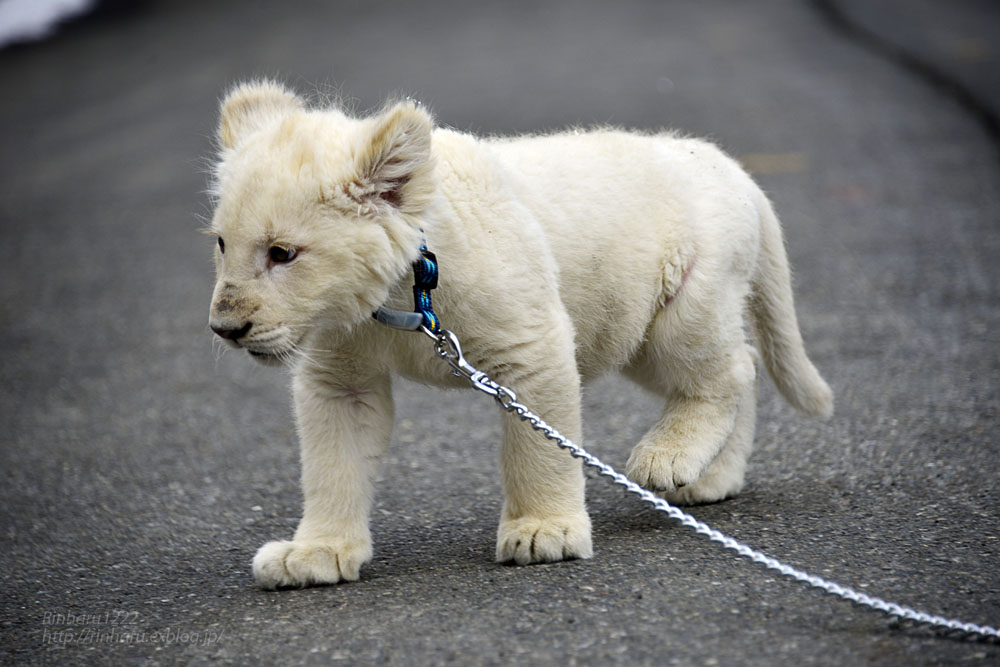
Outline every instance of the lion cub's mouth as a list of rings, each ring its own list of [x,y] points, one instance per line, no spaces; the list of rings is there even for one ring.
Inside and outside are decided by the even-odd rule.
[[[281,365],[293,359],[296,355],[296,346],[281,340],[271,340],[263,342],[251,341],[241,342],[238,346],[246,351],[251,358],[265,365]]]
[[[258,351],[248,349],[247,351],[250,356],[259,361],[270,364],[273,363],[281,363],[283,356],[277,353]]]
[[[272,366],[279,366],[292,363],[299,355],[301,340],[292,340],[288,334],[284,332],[276,336],[270,337],[263,341],[250,340],[241,345],[253,359],[265,365]]]
[[[301,354],[301,345],[305,335],[295,337],[291,329],[282,325],[268,327],[249,325],[244,328],[249,331],[249,335],[229,336],[216,332],[230,348],[244,350],[252,358],[263,365],[272,366],[292,365]]]

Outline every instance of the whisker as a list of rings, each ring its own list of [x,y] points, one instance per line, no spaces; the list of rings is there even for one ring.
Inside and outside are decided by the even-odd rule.
[[[229,348],[217,336],[213,336],[212,342],[212,346],[215,365],[217,371],[219,362]]]
[[[318,365],[319,361],[309,353],[312,352],[322,352],[319,350],[307,350],[294,345],[287,353],[289,358],[287,360],[289,364],[296,361],[303,361],[314,365]]]
[[[311,348],[299,346],[295,346],[296,350],[305,352],[324,353],[328,353],[332,351],[330,349],[316,348]]]

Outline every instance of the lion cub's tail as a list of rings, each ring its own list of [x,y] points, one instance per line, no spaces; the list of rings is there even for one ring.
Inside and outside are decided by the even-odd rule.
[[[795,314],[789,267],[780,224],[769,201],[763,194],[757,204],[761,227],[761,250],[750,296],[750,308],[758,346],[765,365],[782,395],[794,406],[810,416],[825,419],[833,413],[833,393],[806,354]]]

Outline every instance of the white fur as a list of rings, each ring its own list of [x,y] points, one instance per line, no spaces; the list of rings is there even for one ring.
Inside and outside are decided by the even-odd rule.
[[[458,334],[471,363],[517,391],[520,398],[573,440],[581,438],[580,382],[617,370],[664,397],[664,414],[632,452],[626,471],[632,478],[680,503],[714,502],[739,492],[753,437],[757,362],[760,357],[789,401],[811,415],[829,416],[833,395],[805,355],[795,316],[781,229],[766,197],[738,165],[709,143],[668,134],[644,135],[609,129],[509,139],[484,139],[436,128],[426,111],[410,103],[397,104],[370,118],[350,118],[338,109],[311,109],[277,83],[259,82],[237,87],[223,103],[213,231],[225,241],[211,313],[213,328],[251,330],[235,343],[265,362],[287,361],[293,367],[295,408],[301,445],[305,512],[292,541],[266,543],[253,561],[254,576],[263,587],[300,586],[356,579],[372,552],[368,522],[378,461],[390,442],[393,410],[389,379],[393,373],[439,386],[462,386],[418,334],[387,329],[370,318],[379,305],[410,309],[411,271],[422,234],[440,261],[441,279],[433,301],[443,324]],[[592,551],[582,472],[578,463],[505,413],[501,461],[504,500],[497,540],[497,560],[525,563],[589,557]],[[291,263],[273,262],[267,253],[274,244],[299,253]]]

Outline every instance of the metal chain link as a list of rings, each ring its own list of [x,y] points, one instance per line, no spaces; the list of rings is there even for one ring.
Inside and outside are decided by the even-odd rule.
[[[1000,631],[994,627],[974,624],[930,614],[865,594],[790,566],[724,534],[641,487],[564,436],[518,400],[514,391],[496,382],[469,364],[464,357],[457,337],[450,330],[442,329],[435,333],[426,328],[420,329],[435,341],[435,353],[450,364],[456,376],[467,378],[474,388],[493,397],[503,409],[517,416],[558,446],[598,472],[599,476],[607,478],[684,525],[741,555],[791,578],[856,604],[868,607],[886,614],[920,624],[942,628],[949,632],[960,633],[964,636],[1000,639]]]

